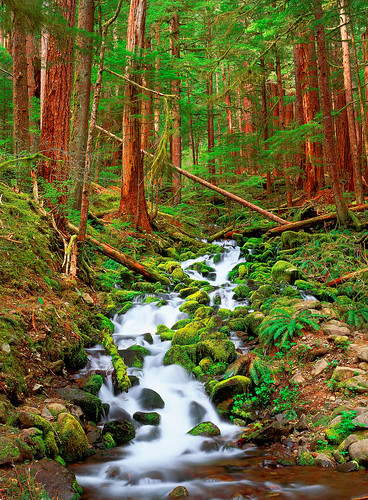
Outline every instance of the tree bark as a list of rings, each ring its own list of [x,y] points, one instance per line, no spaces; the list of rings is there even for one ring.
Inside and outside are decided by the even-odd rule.
[[[171,85],[172,93],[178,97],[172,104],[173,128],[173,132],[171,138],[171,161],[176,167],[181,168],[181,125],[180,94],[180,80],[177,78],[172,81]],[[170,21],[170,54],[175,58],[179,58],[180,54],[179,43],[179,17],[177,12],[175,12]],[[181,199],[181,178],[176,171],[174,174],[173,172],[172,184],[173,204],[176,205],[180,203]]]
[[[330,178],[334,195],[338,218],[340,225],[347,225],[349,218],[348,209],[344,198],[341,183],[336,168],[336,154],[333,129],[333,125],[331,113],[331,99],[329,87],[328,70],[326,52],[325,35],[324,26],[322,21],[323,15],[321,0],[314,0],[314,15],[317,22],[316,30],[317,38],[318,70],[318,77],[321,96],[321,104],[323,119],[323,124],[325,140],[325,147],[326,161],[328,165]]]
[[[141,132],[141,149],[148,150],[151,146],[152,139],[153,133],[153,110],[152,93],[146,90],[142,91],[141,112],[142,119]],[[145,87],[150,88],[150,74],[151,68],[149,64],[145,64],[144,72],[142,80],[142,85]],[[147,54],[151,44],[150,39],[146,37],[144,43],[144,47]]]
[[[347,109],[348,125],[351,155],[352,157],[354,186],[355,196],[357,204],[360,204],[364,202],[364,198],[362,182],[362,174],[360,157],[358,155],[357,133],[356,128],[354,112],[353,97],[352,83],[351,68],[349,46],[349,36],[347,26],[347,17],[345,9],[345,4],[344,0],[340,0],[340,29],[342,42],[343,68],[345,90]]]
[[[144,186],[143,155],[140,148],[141,140],[141,125],[139,117],[140,109],[139,91],[134,83],[139,81],[139,65],[137,57],[141,52],[144,43],[147,0],[131,0],[128,22],[127,41],[127,51],[129,55],[126,76],[131,81],[126,81],[124,95],[126,103],[124,107],[123,118],[123,132],[122,185],[119,212],[121,216],[125,216],[132,221],[134,227],[143,229],[150,233],[152,232],[149,220],[145,195]]]
[[[13,146],[14,155],[17,156],[23,151],[30,151],[29,118],[28,83],[27,73],[26,38],[24,30],[15,12],[12,17],[12,48],[13,70],[13,112],[14,124],[13,128],[14,132],[14,148]]]
[[[214,124],[213,101],[212,103],[213,95],[213,76],[211,72],[207,77],[207,124],[208,152],[210,156],[215,146],[214,131]],[[216,185],[215,172],[215,162],[214,158],[210,158],[208,162],[208,168],[210,176],[211,181]]]
[[[267,92],[264,59],[261,59],[262,76],[261,85],[262,110],[262,118],[263,134],[264,148],[266,151],[269,147],[267,141],[269,137],[268,122]],[[271,172],[269,168],[267,168],[266,177],[267,194],[271,194],[272,190]]]
[[[71,141],[70,143],[71,155],[70,161],[71,165],[71,174],[74,179],[75,184],[74,191],[74,206],[77,210],[81,209],[85,160],[88,136],[88,122],[90,111],[91,77],[92,65],[92,36],[94,25],[94,0],[80,0],[78,14],[78,34],[76,44],[77,48],[75,66],[74,82],[73,103],[71,123]]]

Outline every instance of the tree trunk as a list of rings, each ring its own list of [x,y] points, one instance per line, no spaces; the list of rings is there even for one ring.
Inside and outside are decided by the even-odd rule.
[[[154,125],[155,135],[156,139],[159,135],[160,129],[160,98],[158,94],[155,94],[154,99]],[[155,78],[156,82],[155,87],[156,92],[160,92],[160,77],[161,61],[158,55],[155,58]],[[160,27],[158,23],[156,23],[155,28],[155,46],[157,52],[160,45]]]
[[[278,97],[279,119],[279,125],[281,130],[284,130],[286,125],[285,118],[285,109],[283,95],[282,77],[281,72],[281,68],[280,57],[276,55],[276,62],[277,84]],[[292,197],[290,179],[288,172],[287,163],[285,158],[283,161],[284,178],[285,180],[287,204],[290,208],[292,205]]]
[[[324,26],[322,21],[323,15],[321,0],[314,0],[314,15],[317,22],[316,30],[317,40],[318,68],[318,77],[321,96],[321,104],[323,119],[323,123],[325,143],[325,152],[326,160],[329,170],[330,179],[334,195],[338,218],[340,225],[347,225],[349,218],[348,209],[343,196],[342,186],[336,168],[336,154],[333,129],[333,123],[331,113],[331,99],[329,87],[328,69],[326,53],[325,35]]]
[[[45,93],[42,111],[42,123],[40,148],[43,153],[50,158],[50,162],[40,162],[38,172],[48,183],[55,183],[55,188],[58,193],[58,212],[55,219],[62,229],[65,225],[64,212],[67,198],[65,182],[68,178],[69,169],[68,165],[70,113],[71,105],[73,58],[73,38],[68,35],[62,41],[49,34],[47,48]],[[70,28],[74,26],[76,0],[59,0],[58,5]]]
[[[12,48],[13,70],[13,112],[14,124],[13,128],[14,132],[14,155],[19,156],[22,151],[30,151],[29,120],[28,82],[27,74],[26,36],[16,13],[12,15]]]
[[[30,149],[33,153],[39,150],[39,124],[37,119],[33,119],[32,115],[35,115],[33,104],[33,100],[35,97],[40,98],[40,78],[39,55],[37,49],[35,38],[32,34],[28,34],[26,43],[27,61],[28,94],[29,109],[30,141]]]
[[[215,146],[214,133],[214,127],[213,104],[212,100],[213,98],[213,76],[211,72],[207,77],[207,113],[208,147],[208,152],[210,156]],[[214,158],[210,158],[208,163],[208,167],[211,181],[216,185],[215,174],[215,162]]]
[[[188,113],[188,117],[189,139],[189,147],[192,152],[192,155],[193,165],[197,165],[196,150],[194,134],[193,122],[192,109],[191,111],[190,91],[189,76],[188,74],[187,81],[187,95]]]
[[[347,26],[347,19],[344,0],[340,0],[340,29],[342,42],[343,68],[347,108],[348,126],[352,160],[353,166],[354,190],[357,204],[360,204],[364,202],[364,198],[362,182],[361,162],[358,153],[357,137],[354,113],[352,82],[350,58],[349,45],[349,38]]]
[[[261,66],[263,74],[261,84],[262,108],[262,118],[263,134],[264,148],[266,151],[269,147],[267,141],[269,137],[268,122],[267,92],[266,83],[265,68],[264,59],[261,59]],[[267,168],[266,177],[267,194],[271,194],[272,190],[271,173],[269,168]]]
[[[151,230],[147,208],[144,186],[143,155],[140,148],[141,140],[141,126],[139,118],[140,108],[139,96],[140,90],[133,84],[139,81],[139,65],[138,58],[144,43],[147,0],[131,0],[128,22],[127,41],[127,51],[129,55],[126,76],[131,81],[126,81],[124,94],[125,102],[123,117],[123,131],[122,184],[119,214],[128,217],[136,228],[142,228],[151,234]]]
[[[303,107],[302,84],[302,77],[301,64],[299,50],[299,44],[294,44],[293,49],[294,77],[295,75],[295,94],[296,102],[295,109],[296,119],[299,127],[305,124],[305,116]],[[297,179],[296,184],[298,188],[302,187],[304,183],[302,176],[303,172],[306,172],[306,146],[305,141],[301,147],[301,152],[297,154],[296,160],[296,164],[298,165],[300,173]],[[306,196],[309,198],[311,195],[308,188],[308,184],[307,182],[305,188]]]
[[[218,146],[220,146],[222,142],[221,125],[221,109],[220,105],[218,105],[218,109],[217,128],[217,134]],[[215,74],[216,87],[216,91],[217,99],[219,98],[219,76],[217,72]],[[221,176],[223,172],[222,167],[222,163],[220,159],[219,166],[219,175]]]
[[[142,91],[141,114],[142,118],[141,135],[141,149],[148,150],[151,146],[152,139],[153,133],[153,110],[152,93],[146,90]],[[144,87],[151,88],[150,81],[150,77],[151,67],[149,64],[145,64],[145,69],[142,80],[142,84]],[[151,44],[151,43],[149,38],[145,39],[144,47],[146,50],[147,54]]]
[[[172,93],[178,97],[172,104],[173,128],[173,133],[171,137],[171,161],[176,167],[181,168],[181,122],[180,97],[180,79],[174,79],[171,84]],[[170,21],[170,52],[172,57],[179,58],[179,20],[178,13],[175,12]],[[180,203],[181,199],[181,178],[177,171],[174,171],[172,178],[172,184],[173,204],[176,205]]]
[[[78,14],[78,34],[76,43],[77,47],[75,66],[73,102],[71,124],[72,128],[70,145],[71,153],[70,164],[71,162],[71,174],[75,181],[74,194],[74,207],[79,211],[81,207],[84,173],[85,159],[88,135],[88,122],[90,110],[91,79],[92,61],[92,36],[94,25],[94,0],[80,0]]]

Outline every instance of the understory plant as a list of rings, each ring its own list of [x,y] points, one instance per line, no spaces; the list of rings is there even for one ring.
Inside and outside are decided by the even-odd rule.
[[[284,348],[288,346],[290,342],[295,336],[300,335],[303,329],[312,328],[318,332],[319,326],[314,320],[315,316],[308,311],[303,311],[299,313],[289,312],[282,309],[276,309],[271,318],[264,323],[261,327],[259,336],[262,343],[266,346],[277,345],[282,348]]]

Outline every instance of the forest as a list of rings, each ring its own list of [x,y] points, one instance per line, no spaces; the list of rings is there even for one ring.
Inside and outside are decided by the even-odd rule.
[[[292,499],[368,499],[368,126],[368,4],[360,0],[0,0],[0,500],[151,500],[188,497],[194,500]]]

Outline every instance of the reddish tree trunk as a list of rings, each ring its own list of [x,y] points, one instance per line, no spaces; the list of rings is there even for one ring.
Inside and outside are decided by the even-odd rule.
[[[14,124],[13,128],[14,132],[14,153],[17,157],[22,151],[29,151],[30,147],[29,122],[28,80],[27,75],[26,36],[20,22],[15,14],[13,14],[12,27],[12,48],[13,70],[13,110]]]
[[[28,33],[26,42],[27,60],[28,93],[30,123],[30,147],[31,151],[37,151],[39,148],[39,135],[35,132],[39,130],[39,123],[31,118],[33,109],[33,99],[36,97],[40,98],[40,61],[34,36]]]
[[[354,112],[352,82],[350,58],[349,45],[349,36],[347,26],[347,19],[344,0],[340,0],[340,27],[342,43],[343,69],[347,110],[348,126],[351,149],[351,153],[353,168],[354,187],[356,202],[360,204],[364,203],[364,198],[362,182],[362,176],[360,156],[358,156],[357,131],[356,129]]]
[[[220,146],[222,142],[221,125],[221,110],[220,105],[218,105],[218,109],[217,128],[217,135],[218,145]],[[217,99],[219,96],[219,76],[217,72],[216,72],[215,77],[216,85],[216,89]],[[224,172],[223,171],[221,160],[220,159],[219,166],[219,173],[220,175]]]
[[[141,106],[142,123],[141,132],[141,149],[147,151],[151,146],[152,139],[153,133],[153,110],[152,93],[146,90],[142,92],[143,94]],[[148,63],[145,66],[145,71],[143,75],[142,84],[144,87],[151,88],[150,81],[150,77],[151,67]],[[144,47],[147,53],[151,45],[150,39],[146,38]]]
[[[160,98],[158,94],[155,94],[154,101],[155,108],[154,109],[154,124],[155,136],[158,137],[160,129]],[[156,92],[160,92],[160,76],[161,62],[160,58],[156,55],[155,62],[155,75],[156,83],[155,88]],[[156,23],[155,30],[155,46],[157,51],[160,44],[160,26]]]
[[[171,161],[176,167],[181,168],[181,125],[180,94],[180,79],[174,79],[171,84],[172,93],[178,97],[174,102],[172,106],[173,126],[174,131],[171,138]],[[174,13],[170,21],[170,51],[172,56],[179,59],[179,18],[177,13]],[[181,176],[177,171],[173,171],[172,176],[173,202],[175,206],[181,202]]]
[[[147,209],[144,187],[143,154],[140,147],[141,143],[141,126],[139,116],[140,110],[139,89],[132,83],[139,80],[137,56],[144,43],[147,0],[131,0],[128,22],[127,41],[126,51],[130,54],[126,73],[130,81],[126,81],[124,95],[126,103],[124,107],[123,118],[123,133],[122,182],[122,186],[119,213],[128,216],[135,226],[151,232],[150,224]]]
[[[78,14],[78,27],[79,33],[77,39],[77,49],[75,65],[74,85],[72,118],[71,122],[72,126],[70,148],[71,152],[70,159],[72,175],[75,180],[74,195],[74,205],[77,210],[81,209],[85,161],[88,133],[88,122],[90,110],[91,77],[92,63],[92,37],[86,33],[93,33],[94,23],[94,0],[80,0]]]
[[[329,87],[328,69],[326,53],[325,33],[322,19],[323,17],[322,4],[321,0],[314,0],[314,15],[317,22],[316,30],[317,40],[318,68],[318,78],[321,96],[321,105],[323,118],[323,122],[325,145],[325,155],[335,200],[337,214],[340,224],[345,225],[349,219],[348,209],[344,199],[342,187],[336,166],[336,154],[334,138],[333,123],[331,113],[331,99]]]
[[[301,65],[299,55],[299,45],[295,44],[293,48],[294,76],[295,76],[295,93],[296,101],[295,112],[298,125],[299,126],[305,125],[305,118],[303,106],[302,85],[302,76]],[[299,189],[303,186],[303,176],[301,175],[306,169],[306,157],[305,153],[306,149],[306,145],[305,142],[302,146],[302,151],[297,155],[296,160],[296,164],[298,165],[300,172],[297,179],[296,184]],[[310,193],[306,190],[306,194],[309,198]]]
[[[318,86],[317,67],[314,34],[310,34],[308,42],[299,45],[299,58],[300,64],[302,95],[305,124],[315,119],[316,114],[320,112],[320,108]],[[323,158],[323,148],[321,143],[307,140],[305,145],[306,159],[305,171],[306,175],[305,189],[308,197],[312,196],[317,193],[317,189],[323,187],[324,183]]]
[[[43,153],[50,158],[49,162],[42,162],[39,166],[39,173],[48,183],[64,183],[68,178],[68,157],[70,116],[72,84],[73,52],[73,40],[71,36],[66,36],[62,41],[49,34],[47,47],[46,76],[42,114],[42,123],[40,148]],[[59,0],[58,5],[70,28],[74,26],[76,0]],[[56,218],[62,227],[65,223],[62,207],[66,204],[66,186],[60,185],[55,187],[59,192],[59,204],[60,211]]]
[[[193,165],[197,165],[196,148],[194,135],[193,120],[191,108],[190,95],[189,77],[188,76],[187,83],[187,94],[188,112],[188,116],[189,138],[189,147],[192,151],[192,155]]]
[[[213,105],[212,101],[213,91],[213,77],[212,72],[207,78],[207,117],[208,139],[208,152],[210,155],[213,150],[215,145],[214,134],[214,126]],[[209,160],[208,166],[210,177],[212,183],[216,184],[215,179],[215,161],[212,157]]]
[[[261,61],[261,67],[263,71],[262,82],[262,90],[261,94],[262,98],[262,119],[263,133],[264,147],[267,151],[268,147],[267,141],[269,137],[268,124],[268,115],[267,98],[266,79],[264,74],[265,70],[264,58]],[[271,194],[272,190],[271,173],[269,169],[267,169],[266,178],[267,194]]]

